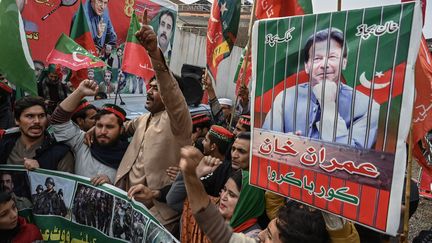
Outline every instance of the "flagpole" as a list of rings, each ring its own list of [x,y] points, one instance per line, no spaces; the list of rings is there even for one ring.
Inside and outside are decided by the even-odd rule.
[[[252,39],[251,33],[253,24],[255,20],[256,1],[253,1],[252,6],[252,8],[250,20],[248,28],[248,41],[246,47],[246,51],[244,59],[243,73],[242,74],[240,87],[244,86],[247,70],[249,59],[249,55],[251,48],[251,37]],[[235,110],[239,101],[239,96],[237,93],[235,102],[233,108],[232,106],[230,122],[228,128],[231,128],[234,116]],[[241,66],[240,69],[241,71]]]
[[[404,219],[403,235],[401,241],[402,242],[407,243],[408,241],[409,227],[409,218],[410,198],[410,191],[411,187],[410,186],[411,182],[412,170],[412,161],[413,157],[412,155],[413,143],[412,139],[413,139],[412,135],[413,131],[412,124],[411,124],[409,136],[408,149],[407,173],[406,175],[405,196]]]

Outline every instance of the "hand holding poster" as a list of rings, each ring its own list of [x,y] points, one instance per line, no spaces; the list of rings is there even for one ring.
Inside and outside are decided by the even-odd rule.
[[[406,156],[405,141],[410,125],[409,120],[400,114],[411,114],[413,102],[413,89],[412,68],[418,48],[420,33],[415,27],[419,22],[419,8],[413,3],[406,4],[260,21],[254,26],[253,39],[253,74],[256,80],[254,87],[254,117],[253,158],[251,164],[251,183],[381,231],[394,235],[397,231],[400,213]]]
[[[128,198],[125,192],[110,185],[94,186],[90,183],[89,179],[71,174],[46,170],[28,171],[21,166],[1,165],[0,170],[0,190],[12,193],[15,199],[19,214],[38,227],[41,232],[44,241],[53,242],[94,242],[98,241],[103,242],[178,242],[150,213],[144,205]]]

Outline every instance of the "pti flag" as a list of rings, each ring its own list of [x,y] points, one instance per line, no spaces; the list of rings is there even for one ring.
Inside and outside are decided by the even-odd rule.
[[[22,19],[15,0],[4,0],[0,2],[0,33],[2,33],[2,37],[0,41],[0,52],[2,57],[0,61],[0,73],[6,76],[6,78],[17,86],[34,95],[37,95],[36,80],[34,72],[34,66],[27,42]]]
[[[312,0],[256,0],[256,15],[257,19],[263,19],[279,17],[288,16],[302,15],[312,13]]]
[[[151,62],[150,58],[146,50],[140,43],[135,34],[140,28],[140,24],[135,13],[134,12],[131,18],[130,25],[125,45],[124,57],[121,69],[125,72],[133,74],[142,78],[147,81],[151,79],[155,74]]]
[[[70,36],[75,42],[83,47],[88,51],[94,55],[98,53],[92,37],[87,21],[82,3],[80,1],[80,5],[76,14],[75,19],[71,28]],[[88,73],[87,69],[83,69],[72,72],[70,80],[74,87],[77,87],[81,81],[87,78],[87,73]]]
[[[216,77],[219,63],[225,58],[229,56],[236,40],[240,17],[241,1],[235,0],[230,1],[228,0],[214,0],[210,13],[210,17],[208,21],[207,44],[206,50],[207,66],[210,75],[216,80]]]
[[[103,61],[93,55],[88,51],[84,48],[76,43],[69,37],[64,34],[62,34],[58,40],[55,47],[49,54],[46,61],[49,63],[58,64],[62,65],[69,68],[74,71],[76,71],[85,68],[98,67],[102,67],[106,64]]]
[[[253,127],[255,135],[252,142],[251,183],[364,225],[382,232],[396,235],[399,220],[406,159],[406,141],[411,121],[406,115],[412,113],[414,98],[414,77],[413,69],[420,41],[421,29],[417,28],[421,21],[419,3],[410,3],[329,13],[260,20],[254,24],[252,43],[253,81],[252,108],[254,112]]]

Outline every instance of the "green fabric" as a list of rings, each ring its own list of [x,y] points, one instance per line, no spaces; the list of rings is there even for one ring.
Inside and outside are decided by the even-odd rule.
[[[87,32],[90,32],[84,10],[82,3],[81,1],[76,15],[75,20],[71,28],[70,37],[73,39],[79,38]]]
[[[138,44],[140,43],[138,39],[136,38],[135,33],[140,30],[140,23],[134,11],[133,14],[131,18],[130,25],[128,31],[126,40],[125,44],[128,42],[130,42]]]
[[[232,217],[230,221],[230,225],[234,228],[240,225],[246,221],[252,218],[256,218],[260,216],[264,213],[265,209],[265,191],[256,187],[249,185],[249,171],[242,171],[242,187],[239,199],[236,206]]]
[[[24,30],[24,25],[17,7],[15,0],[2,0],[0,3],[0,32],[2,36],[0,39],[0,72],[6,76],[6,79],[14,84],[18,87],[33,95],[37,94],[36,78],[34,72],[34,66]]]

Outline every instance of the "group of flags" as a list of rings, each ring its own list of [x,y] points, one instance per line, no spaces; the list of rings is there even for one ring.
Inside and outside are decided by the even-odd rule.
[[[0,4],[0,32],[4,34],[0,41],[0,52],[3,58],[0,62],[0,72],[6,74],[9,81],[31,94],[36,94],[36,82],[34,72],[34,67],[24,31],[22,18],[14,0],[2,0]],[[87,77],[87,68],[102,67],[106,65],[103,61],[96,56],[97,51],[91,35],[82,4],[80,4],[69,37],[63,34],[59,38],[55,47],[45,60],[49,63],[61,64],[73,70],[71,78],[72,83],[76,87],[80,81]],[[208,22],[207,45],[207,68],[209,73],[215,81],[220,62],[229,56],[236,41],[240,18],[241,6],[240,1],[214,0]],[[428,166],[419,146],[417,145],[432,128],[432,58],[423,37],[417,60],[415,72],[416,81],[415,86],[417,92],[413,116],[413,142],[415,146],[413,151],[419,162],[425,170],[432,174],[432,169]],[[149,56],[135,36],[135,32],[141,28],[137,17],[134,13],[131,18],[130,25],[126,41],[122,68],[124,72],[130,73],[148,80],[154,75]],[[273,18],[307,14],[312,13],[312,5],[311,0],[255,0],[256,9],[255,14],[256,19]],[[251,79],[252,68],[251,51],[245,48],[234,79],[238,90],[241,85],[248,86]],[[425,0],[422,5],[425,9]]]

